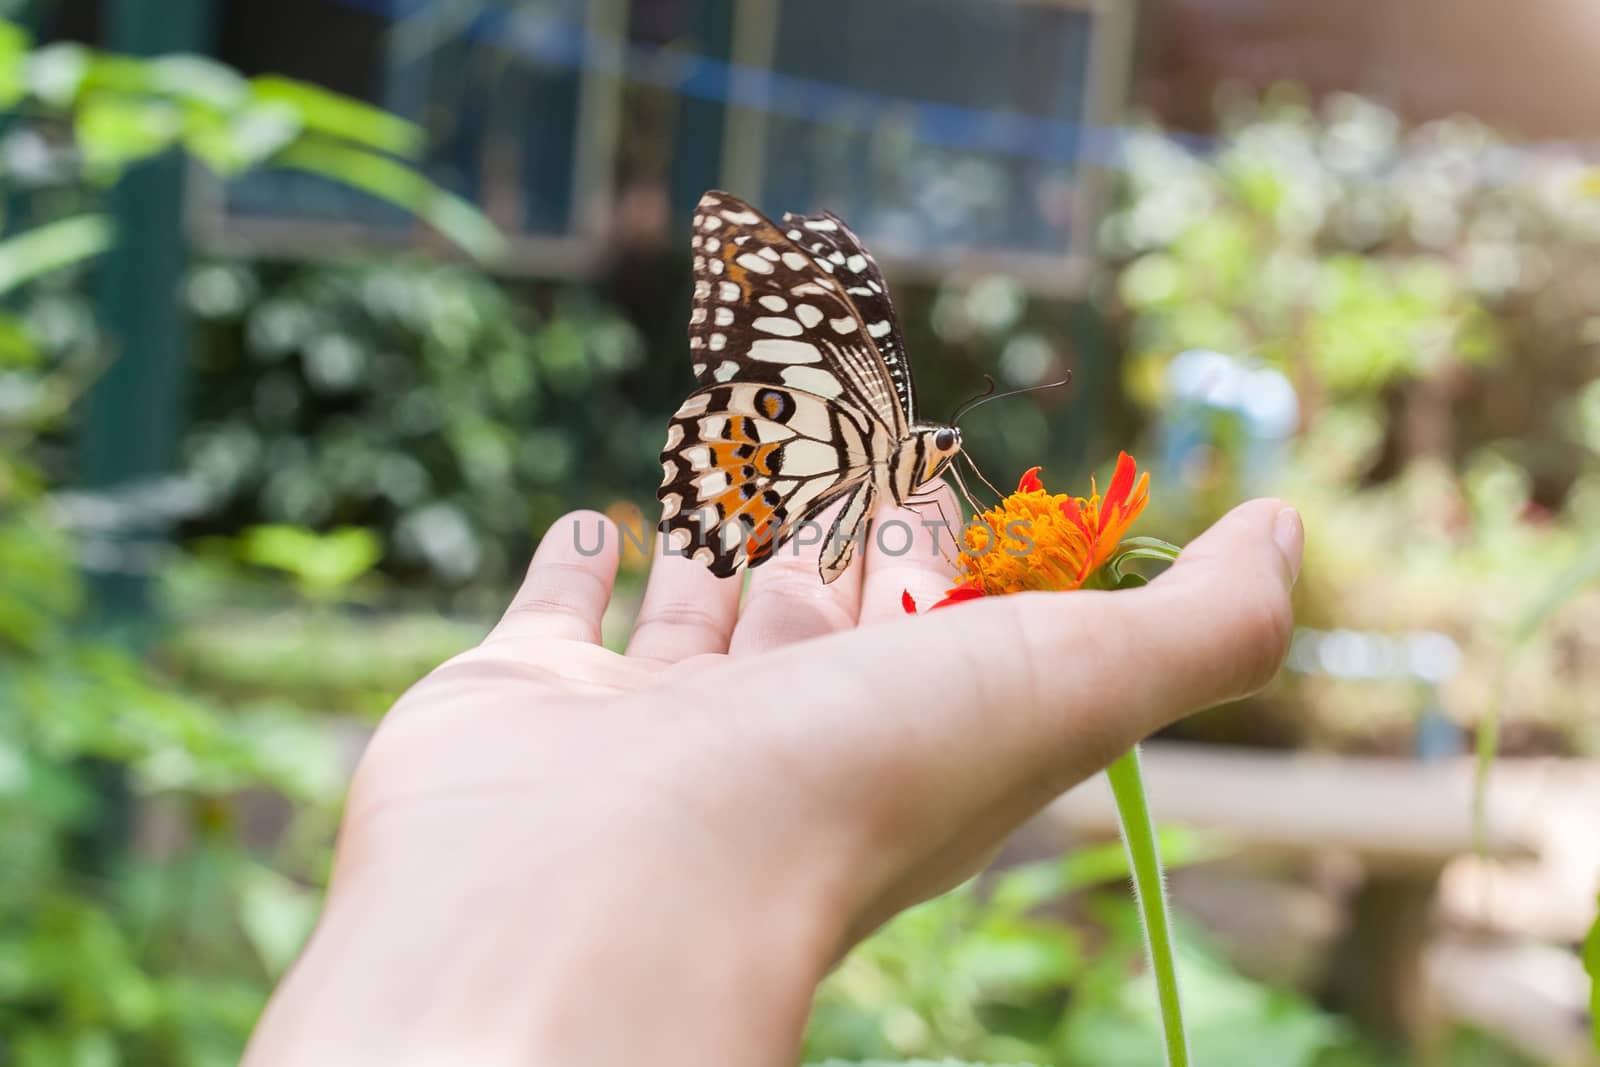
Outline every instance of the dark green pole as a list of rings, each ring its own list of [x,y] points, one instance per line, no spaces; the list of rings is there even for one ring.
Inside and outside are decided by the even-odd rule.
[[[183,229],[184,160],[173,152],[130,169],[109,192],[107,208],[117,229],[116,241],[99,271],[98,312],[110,362],[88,395],[78,443],[81,482],[86,489],[116,493],[176,470],[187,366],[187,338],[179,291],[188,258]],[[139,645],[151,632],[147,574],[140,568],[166,538],[160,523],[107,531],[111,552],[89,572],[97,625]],[[104,44],[109,50],[139,56],[207,50],[210,0],[104,0]],[[114,867],[131,833],[131,809],[125,772],[117,763],[91,760],[82,770],[99,799],[99,812],[70,843],[71,862],[80,870],[103,875]]]
[[[110,363],[89,394],[80,439],[81,480],[91,491],[127,488],[173,472],[177,462],[188,361],[186,322],[179,291],[187,262],[183,221],[185,161],[175,152],[133,167],[110,191],[108,207],[117,228],[117,241],[100,270],[98,306]],[[212,0],[104,0],[105,46],[111,51],[138,56],[208,51],[212,26]],[[147,612],[147,578],[138,568],[165,536],[163,528],[121,529],[114,558],[123,561],[92,575],[101,621],[120,626],[137,623]]]

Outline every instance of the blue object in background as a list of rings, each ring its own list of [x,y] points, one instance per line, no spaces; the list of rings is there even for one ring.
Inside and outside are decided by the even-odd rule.
[[[1288,378],[1272,367],[1220,352],[1197,349],[1183,352],[1171,361],[1165,378],[1169,400],[1160,429],[1159,466],[1168,484],[1187,484],[1184,474],[1200,448],[1235,449],[1240,488],[1253,494],[1269,487],[1283,460],[1287,443],[1299,420],[1298,398]]]

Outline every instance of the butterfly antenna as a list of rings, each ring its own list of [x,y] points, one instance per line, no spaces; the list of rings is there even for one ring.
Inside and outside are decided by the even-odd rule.
[[[1004,500],[1006,495],[999,490],[983,473],[969,453],[963,451],[959,454],[966,460],[976,477],[992,491],[999,500]]]
[[[960,404],[949,421],[952,425],[956,424],[963,415],[972,408],[992,397],[996,390],[996,383],[991,375],[986,374],[982,375],[987,384],[987,388]]]
[[[1020,388],[1000,393],[995,393],[996,385],[991,375],[984,375],[987,385],[986,389],[960,405],[950,420],[950,425],[956,425],[963,416],[972,410],[991,401],[1064,386],[1070,383],[1072,377],[1070,368],[1064,377],[1058,381]]]

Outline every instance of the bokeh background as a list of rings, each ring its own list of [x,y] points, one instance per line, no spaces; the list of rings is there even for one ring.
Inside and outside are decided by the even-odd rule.
[[[1199,1062],[1247,1067],[1591,1064],[1600,840],[1600,588],[1600,175],[1600,10],[1582,0],[590,0],[0,0],[0,1065],[228,1065],[315,918],[347,772],[374,720],[420,672],[480,637],[547,523],[579,504],[648,522],[665,417],[687,391],[688,214],[703,189],[728,187],[773,214],[833,208],[861,232],[888,272],[928,411],[947,412],[991,375],[1007,388],[1073,375],[1071,387],[983,408],[965,426],[970,448],[997,482],[1039,463],[1052,487],[1079,487],[1124,447],[1154,473],[1144,532],[1183,541],[1244,496],[1271,491],[1296,501],[1310,530],[1294,650],[1280,679],[1258,697],[1197,716],[1151,742],[1147,770],[1180,918],[1186,998]],[[1157,1063],[1158,1031],[1108,796],[1091,783],[1021,832],[993,873],[898,920],[853,954],[820,992],[807,1047],[812,1059],[946,1057],[1101,1067]],[[631,552],[607,629],[625,634],[646,560]]]

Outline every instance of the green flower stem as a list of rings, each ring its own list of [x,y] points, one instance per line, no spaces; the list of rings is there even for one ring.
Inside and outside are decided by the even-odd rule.
[[[1155,830],[1142,778],[1139,750],[1137,745],[1109,766],[1106,772],[1113,791],[1132,872],[1136,901],[1139,907],[1157,990],[1169,1067],[1187,1067],[1191,1062],[1183,1023],[1165,883],[1156,840]]]

